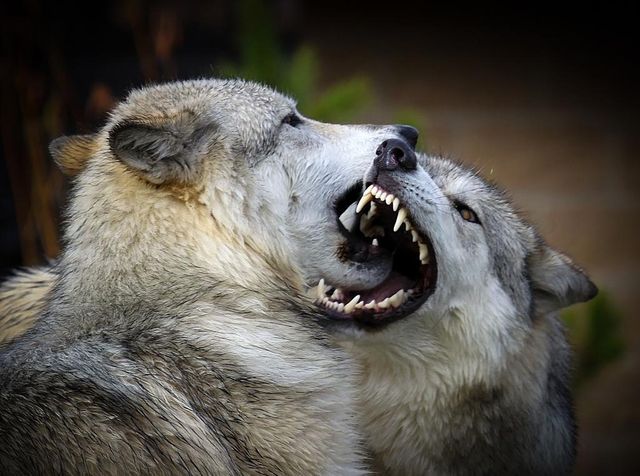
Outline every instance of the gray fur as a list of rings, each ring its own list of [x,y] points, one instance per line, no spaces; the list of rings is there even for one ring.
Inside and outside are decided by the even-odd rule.
[[[502,191],[482,179],[477,172],[451,161],[435,157],[421,156],[417,171],[379,172],[374,182],[397,197],[408,210],[413,226],[432,241],[438,270],[436,289],[416,313],[377,332],[350,332],[343,342],[365,369],[358,394],[363,407],[362,424],[381,469],[392,474],[481,475],[512,474],[550,475],[571,474],[574,465],[576,437],[571,390],[571,353],[556,310],[593,297],[597,288],[570,259],[549,247],[530,224],[520,217]],[[456,209],[462,202],[476,212],[480,223],[465,221]]]
[[[259,85],[238,81],[203,80],[153,86],[133,92],[112,114],[106,126],[89,140],[59,140],[52,150],[66,164],[65,153],[75,154],[73,173],[79,172],[67,214],[66,244],[54,273],[31,293],[44,309],[24,321],[27,333],[15,332],[0,352],[0,473],[152,474],[358,474],[362,472],[361,441],[355,425],[354,364],[329,338],[317,309],[303,296],[305,280],[332,273],[347,276],[352,264],[335,258],[339,234],[333,218],[333,200],[362,178],[380,140],[396,133],[392,129],[322,124],[305,118],[299,128],[283,125],[282,118],[296,110],[292,101]],[[15,280],[0,291],[3,318],[10,313],[21,284]],[[374,279],[364,270],[353,279]]]

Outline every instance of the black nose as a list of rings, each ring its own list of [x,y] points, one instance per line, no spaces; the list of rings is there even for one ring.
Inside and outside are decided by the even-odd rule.
[[[419,134],[418,130],[412,126],[404,125],[394,125],[395,128],[399,135],[403,137],[411,147],[415,149],[418,140]]]
[[[414,150],[405,141],[393,138],[382,142],[376,151],[376,156],[373,164],[381,170],[395,170],[399,167],[405,170],[415,170],[417,162],[416,156]]]

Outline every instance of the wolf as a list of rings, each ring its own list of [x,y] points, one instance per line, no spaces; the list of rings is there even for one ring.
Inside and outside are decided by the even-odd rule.
[[[310,293],[333,319],[339,342],[365,368],[359,379],[360,424],[381,472],[392,474],[559,474],[571,472],[575,453],[575,427],[570,390],[570,353],[557,310],[593,297],[597,290],[587,276],[567,256],[547,245],[540,234],[515,211],[504,191],[482,179],[476,171],[455,162],[438,157],[412,153],[401,141],[383,141],[363,186],[365,194],[352,194],[339,205],[341,229],[351,243],[364,242],[373,256],[393,254],[393,269],[388,278],[371,289],[331,286],[324,278]],[[16,288],[28,293],[28,287],[49,287],[48,281],[34,278],[30,285],[25,278]],[[77,153],[59,155],[55,160],[77,162]]]
[[[365,179],[363,195],[340,216],[354,241],[361,240],[394,257],[392,273],[374,288],[344,288],[323,280],[315,289],[317,303],[334,316],[342,344],[364,368],[358,387],[363,431],[382,471],[389,474],[478,475],[513,474],[550,475],[571,474],[575,457],[576,431],[571,392],[571,353],[557,311],[574,303],[586,301],[597,295],[597,287],[566,255],[550,247],[538,232],[517,213],[505,192],[483,179],[476,171],[450,160],[421,154],[414,155],[393,141],[384,141]]]
[[[389,273],[391,259],[370,259],[365,249],[347,247],[336,213],[336,204],[359,192],[362,179],[380,142],[415,136],[412,128],[397,126],[358,126],[323,124],[301,116],[290,99],[260,85],[239,80],[196,80],[149,86],[133,91],[112,113],[106,125],[91,138],[63,138],[53,144],[54,151],[90,149],[85,165],[71,170],[77,174],[68,208],[63,253],[37,286],[41,307],[32,323],[6,340],[0,351],[0,473],[80,473],[359,474],[363,471],[362,438],[356,425],[355,366],[347,353],[330,340],[327,315],[304,295],[305,284],[325,276],[344,287],[372,287]],[[16,298],[16,288],[6,288],[2,298]]]

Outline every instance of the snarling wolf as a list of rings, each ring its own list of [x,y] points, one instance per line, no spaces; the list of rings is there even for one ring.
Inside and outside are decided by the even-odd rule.
[[[358,431],[355,425],[354,368],[347,354],[328,339],[326,314],[304,295],[305,283],[325,277],[344,287],[372,287],[389,273],[390,260],[369,260],[365,250],[348,248],[336,219],[335,204],[358,188],[379,144],[385,140],[404,140],[416,132],[408,127],[327,125],[300,116],[292,101],[262,86],[242,81],[199,80],[146,87],[131,93],[113,112],[105,127],[97,135],[59,139],[52,146],[54,154],[89,150],[85,162],[66,171],[77,174],[67,216],[64,250],[48,276],[50,285],[37,286],[42,304],[34,325],[26,333],[16,332],[0,352],[0,473],[125,473],[290,474],[357,474],[363,468]],[[14,288],[4,287],[3,301],[21,307]]]
[[[510,474],[571,474],[575,455],[575,427],[570,388],[570,352],[556,310],[592,298],[598,289],[567,256],[549,247],[535,229],[518,215],[504,193],[481,178],[475,171],[445,159],[415,155],[390,139],[381,145],[364,182],[364,193],[346,207],[341,219],[351,241],[369,243],[379,256],[393,256],[392,273],[374,288],[343,288],[323,279],[315,290],[318,304],[334,317],[342,332],[343,344],[365,368],[357,394],[361,402],[364,432],[383,470],[392,474],[481,475]]]
[[[550,248],[534,229],[514,211],[505,194],[465,166],[439,158],[413,154],[416,136],[408,129],[403,129],[400,140],[384,140],[362,187],[352,187],[338,196],[334,209],[340,217],[339,230],[344,238],[330,243],[349,256],[359,255],[361,266],[373,263],[388,270],[385,278],[374,285],[344,286],[332,280],[337,273],[317,273],[321,281],[310,293],[325,314],[334,319],[335,335],[364,368],[357,391],[362,429],[382,471],[394,474],[560,474],[570,472],[574,460],[575,432],[569,385],[570,353],[556,311],[575,302],[587,300],[597,292],[594,285],[565,255]],[[23,314],[13,322],[32,321],[37,307],[53,283],[55,268],[18,276],[0,288],[0,339],[8,337],[2,322],[7,321],[8,307]],[[51,152],[66,173],[77,173],[95,148],[85,139],[70,146],[58,143]]]

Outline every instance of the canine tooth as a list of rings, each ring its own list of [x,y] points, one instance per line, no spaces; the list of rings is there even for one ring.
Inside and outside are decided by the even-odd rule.
[[[415,230],[411,230],[412,240],[412,242],[418,242],[419,238],[419,237],[416,231]]]
[[[358,213],[363,209],[365,205],[371,201],[374,197],[369,193],[365,193],[360,200],[357,205],[356,209],[356,213]]]
[[[389,298],[385,298],[382,302],[378,303],[378,307],[384,309],[388,308],[390,305],[390,300]]]
[[[344,306],[344,312],[349,313],[353,311],[360,299],[360,295],[356,295],[351,301]]]
[[[385,200],[386,204],[389,205],[393,202],[394,198],[393,194],[388,194]]]
[[[376,302],[375,300],[371,300],[368,304],[364,305],[364,308],[369,309],[374,309],[376,306]]]
[[[317,297],[319,298],[323,298],[325,295],[325,283],[324,279],[321,278],[318,284],[317,289]]]
[[[402,208],[397,212],[397,216],[396,221],[394,225],[393,231],[396,232],[400,229],[400,227],[402,224],[407,215],[407,211],[406,208]]]
[[[372,241],[372,245],[377,247],[378,245],[379,247],[379,243],[377,239],[377,238],[374,238]]]
[[[429,255],[428,251],[428,247],[424,244],[423,243],[419,243],[419,258],[421,262],[424,260],[428,259]]]
[[[404,297],[404,292],[401,288],[401,290],[397,291],[394,295],[389,298],[388,298],[391,304],[394,308],[396,308],[403,304],[405,300]]]
[[[394,212],[398,210],[400,203],[400,201],[397,197],[393,199],[393,210]]]

